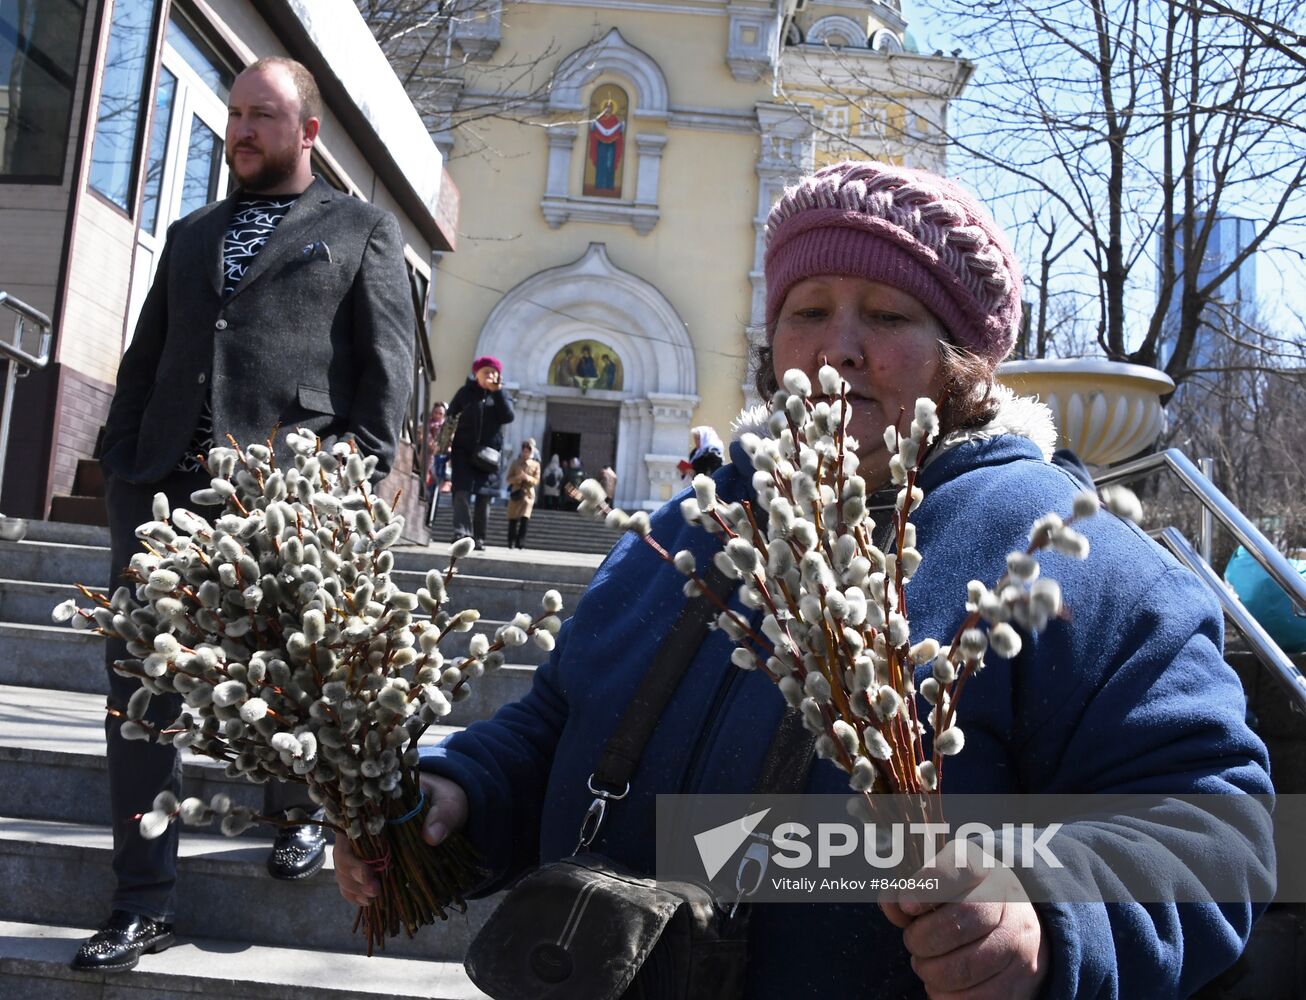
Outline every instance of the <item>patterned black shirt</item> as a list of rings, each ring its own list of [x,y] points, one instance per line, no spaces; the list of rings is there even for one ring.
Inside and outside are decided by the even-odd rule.
[[[278,197],[242,196],[235,204],[223,243],[224,298],[229,297],[234,291],[257,255],[299,196],[290,195]],[[196,471],[201,467],[197,455],[205,455],[214,446],[211,397],[206,397],[191,445],[178,466],[181,471]]]

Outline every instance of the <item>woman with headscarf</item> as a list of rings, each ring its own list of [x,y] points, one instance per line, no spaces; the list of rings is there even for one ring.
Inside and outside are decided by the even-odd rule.
[[[724,446],[720,437],[712,426],[701,425],[692,428],[691,435],[693,443],[687,460],[679,464],[683,478],[700,474],[710,475],[722,466],[724,458]]]
[[[565,472],[562,466],[558,455],[554,454],[542,472],[541,487],[544,509],[549,510],[559,509],[559,498],[565,478]]]

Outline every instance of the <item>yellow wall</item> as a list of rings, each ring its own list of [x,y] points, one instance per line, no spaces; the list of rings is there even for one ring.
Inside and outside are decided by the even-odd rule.
[[[447,168],[463,194],[458,249],[443,258],[434,277],[439,313],[432,327],[438,375],[434,397],[448,399],[463,380],[488,313],[506,292],[535,273],[579,259],[591,242],[604,242],[613,264],[650,282],[668,299],[686,325],[695,350],[699,404],[692,423],[711,423],[724,434],[743,403],[745,330],[750,308],[749,272],[753,262],[758,181],[754,169],[759,147],[757,135],[675,127],[639,116],[640,97],[629,80],[604,72],[582,90],[582,100],[603,83],[621,83],[632,100],[623,170],[623,200],[633,199],[638,169],[635,139],[642,131],[666,135],[658,193],[659,221],[648,235],[640,235],[628,224],[569,221],[551,230],[541,211],[548,161],[547,121],[575,121],[585,115],[535,115],[536,125],[484,120],[474,123],[475,135],[459,135]],[[569,54],[617,26],[626,42],[647,52],[664,70],[672,109],[717,107],[752,114],[756,102],[769,99],[769,83],[739,83],[725,63],[727,19],[719,16],[667,15],[617,10],[601,11],[598,26],[575,8],[531,4],[514,7],[491,65],[522,58],[516,47],[552,38],[553,54],[537,71],[544,75]],[[586,129],[581,122],[569,173],[569,194],[580,195]],[[513,382],[512,358],[505,358],[507,381]]]

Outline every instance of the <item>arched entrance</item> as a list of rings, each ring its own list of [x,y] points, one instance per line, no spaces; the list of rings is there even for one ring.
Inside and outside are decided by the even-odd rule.
[[[508,384],[516,398],[517,420],[511,429],[512,449],[525,437],[534,437],[543,449],[573,445],[591,476],[599,472],[600,452],[609,453],[618,479],[616,502],[628,507],[654,507],[670,497],[681,480],[675,466],[687,448],[692,415],[698,402],[694,352],[684,324],[666,298],[650,283],[613,265],[602,243],[592,243],[577,261],[533,275],[508,292],[490,313],[478,339],[477,352],[511,359]]]

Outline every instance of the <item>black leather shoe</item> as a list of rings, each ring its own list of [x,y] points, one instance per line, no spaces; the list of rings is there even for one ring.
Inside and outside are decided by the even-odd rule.
[[[110,917],[97,933],[82,945],[70,965],[75,969],[106,972],[130,970],[136,966],[142,954],[161,952],[175,943],[173,925],[122,910],[114,910]]]
[[[317,824],[300,824],[284,828],[278,833],[267,861],[267,870],[272,877],[283,880],[298,880],[310,877],[319,871],[324,864],[326,843],[323,827]]]

